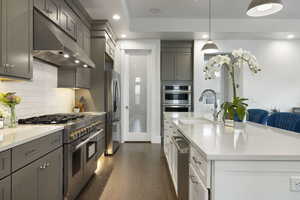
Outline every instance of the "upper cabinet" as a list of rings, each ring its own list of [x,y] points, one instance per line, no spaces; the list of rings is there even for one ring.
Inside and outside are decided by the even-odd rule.
[[[61,4],[60,21],[60,26],[74,39],[76,39],[77,31],[77,24],[75,15],[69,7],[65,4]]]
[[[0,60],[1,64],[0,69],[0,75],[7,77],[13,77],[25,79],[32,79],[32,53],[31,55],[33,41],[32,38],[33,11],[33,0],[0,0],[1,6],[1,29],[0,33],[1,37],[1,56]]]
[[[90,87],[90,83],[91,69],[87,68],[81,68],[71,69],[59,68],[58,71],[58,87],[61,88],[76,88],[89,89]]]
[[[59,27],[73,39],[77,42],[77,43],[84,51],[90,57],[91,39],[91,33],[89,29],[83,22],[79,16],[66,4],[64,0],[34,0],[34,6],[49,19]]]
[[[90,52],[91,44],[90,46],[91,40],[91,34],[89,29],[78,19],[77,28],[77,42],[79,46],[83,49],[88,56],[90,56]]]
[[[34,0],[34,6],[40,10],[44,15],[48,16],[48,18],[52,20],[54,23],[59,24],[60,6],[59,0]]]
[[[164,41],[162,44],[161,59],[161,75],[162,81],[192,81],[193,79],[193,44],[190,42],[172,42],[174,41],[168,42]]]

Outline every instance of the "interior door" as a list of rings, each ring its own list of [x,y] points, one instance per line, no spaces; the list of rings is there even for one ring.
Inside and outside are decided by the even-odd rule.
[[[123,95],[125,108],[125,128],[124,126],[125,134],[124,141],[150,141],[151,137],[149,129],[149,118],[150,120],[149,111],[149,104],[152,103],[148,101],[150,95],[149,84],[150,80],[149,77],[149,73],[147,73],[150,60],[151,52],[143,50],[131,50],[126,52],[126,61],[124,79]]]

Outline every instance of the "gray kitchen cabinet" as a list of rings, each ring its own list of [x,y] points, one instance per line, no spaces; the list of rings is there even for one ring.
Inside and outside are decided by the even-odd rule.
[[[192,69],[193,63],[193,57],[192,53],[181,52],[175,54],[175,80],[184,81],[189,81],[193,80],[193,67]]]
[[[11,170],[11,151],[9,150],[5,151],[0,153],[0,179],[4,177],[9,175]]]
[[[174,80],[175,72],[175,54],[171,52],[162,52],[161,55],[161,77],[163,81],[170,81]]]
[[[83,68],[69,69],[59,68],[58,71],[58,87],[63,88],[80,88],[89,89],[90,87],[91,72],[89,71],[92,69],[87,68]]]
[[[84,27],[84,44],[83,48],[85,52],[86,52],[89,57],[91,55],[90,51],[91,53],[91,33],[89,29],[85,26]]]
[[[187,52],[180,50],[176,51],[173,50],[169,51],[162,51],[161,56],[161,73],[162,73],[161,77],[163,81],[192,81],[193,79],[193,56],[191,52]]]
[[[163,41],[162,43],[161,60],[161,77],[162,81],[192,81],[193,79],[193,46],[191,42],[169,41]]]
[[[61,28],[65,30],[73,39],[76,39],[77,31],[77,24],[75,15],[69,7],[65,4],[61,4],[60,19],[60,24]]]
[[[32,62],[33,58],[31,53],[33,44],[32,37],[33,11],[33,0],[1,0],[1,54],[1,60],[0,75],[19,78],[32,79]]]
[[[9,177],[11,176],[7,177],[4,179],[0,180],[0,200],[10,200],[11,198],[11,177]]]
[[[90,56],[90,50],[91,46],[90,44],[91,40],[91,36],[90,31],[80,20],[78,20],[77,27],[77,42],[79,46],[83,49],[88,56]]]
[[[84,27],[84,25],[79,21],[81,20],[77,20],[77,37],[76,35],[78,45],[83,49],[84,49],[84,38],[85,40],[84,36],[85,38],[84,30],[85,32]]]
[[[58,131],[58,132],[45,136],[27,143],[18,146],[13,148],[12,151],[12,171],[15,171],[21,168],[39,158],[48,153],[61,146],[62,144],[62,131]]]
[[[60,8],[60,4],[59,0],[34,0],[34,6],[38,9],[45,15],[54,22],[54,23],[59,24]]]
[[[22,200],[26,199],[35,200],[63,200],[63,157],[62,146],[60,148],[39,159],[25,167],[16,172],[12,176],[12,200]]]

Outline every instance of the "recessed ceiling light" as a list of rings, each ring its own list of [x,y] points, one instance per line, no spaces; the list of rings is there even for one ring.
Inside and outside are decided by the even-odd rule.
[[[77,64],[81,62],[78,60],[73,61]]]
[[[86,68],[89,66],[86,64],[84,64],[83,67]]]
[[[114,14],[112,18],[117,21],[120,20],[121,16],[120,18],[120,15],[116,14],[115,15]]]
[[[286,37],[289,39],[291,39],[295,38],[295,35],[291,34],[290,34]]]
[[[209,35],[207,34],[205,34],[203,35],[202,36],[203,39],[208,39],[209,37]]]
[[[158,8],[150,8],[149,11],[150,13],[155,14],[160,14],[161,12],[162,11]]]
[[[64,54],[64,55],[65,58],[69,58],[70,57],[69,54]]]
[[[121,36],[122,38],[126,38],[128,36],[126,34],[122,34]]]

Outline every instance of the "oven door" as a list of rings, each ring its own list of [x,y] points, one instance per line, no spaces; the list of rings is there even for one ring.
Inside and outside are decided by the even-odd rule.
[[[84,177],[85,182],[86,182],[91,178],[95,171],[97,167],[97,165],[99,146],[100,138],[104,130],[102,129],[101,129],[91,133],[89,138],[86,140],[85,149],[85,159],[84,157],[85,162]]]
[[[191,93],[187,92],[165,92],[164,95],[164,104],[190,104],[191,102]]]
[[[69,144],[65,144],[64,147],[64,196],[68,199],[75,199],[75,198],[79,193],[84,185],[83,181],[84,173],[84,158],[85,150],[84,146],[81,145],[83,141],[87,139],[88,136],[85,137]]]
[[[192,105],[165,105],[164,108],[164,112],[190,112],[192,111],[191,106]]]

